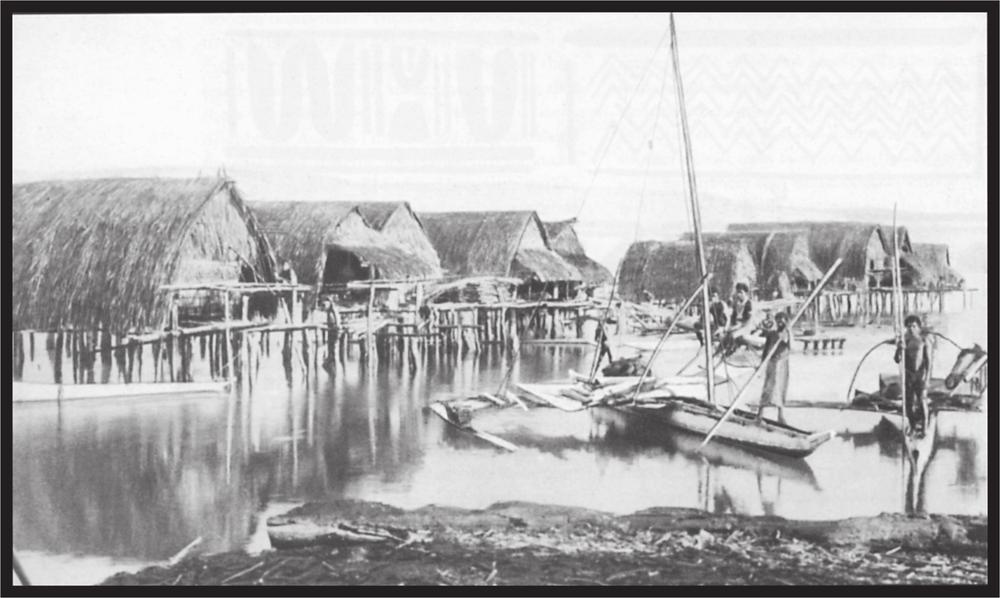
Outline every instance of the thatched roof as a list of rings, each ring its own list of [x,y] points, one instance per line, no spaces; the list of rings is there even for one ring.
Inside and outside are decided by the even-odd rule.
[[[805,285],[819,281],[824,273],[811,259],[807,232],[803,230],[794,230],[780,231],[767,230],[763,231],[742,231],[708,232],[702,234],[707,243],[722,240],[744,243],[753,256],[758,273],[757,286],[768,298],[776,291],[792,290],[783,288],[786,282],[790,285],[794,282]],[[693,236],[689,233],[682,238],[690,241]]]
[[[395,245],[410,254],[419,256],[420,260],[433,266],[435,272],[428,276],[435,277],[440,276],[442,272],[440,259],[430,241],[421,221],[408,202],[402,201],[332,201],[326,203],[344,208],[356,207],[369,227],[380,232]],[[397,214],[401,215],[393,220],[394,224],[389,225],[389,221]]]
[[[278,259],[290,261],[300,281],[306,284],[316,284],[322,279],[328,250],[338,249],[356,255],[365,266],[374,266],[380,279],[401,279],[435,277],[440,276],[440,269],[421,256],[408,251],[390,238],[372,229],[356,204],[348,202],[317,202],[255,202],[251,205],[273,245]]]
[[[316,284],[322,275],[326,246],[338,240],[338,227],[353,215],[357,219],[364,220],[357,208],[349,205],[332,202],[251,202],[250,206],[260,222],[262,231],[268,236],[278,260],[290,262],[301,284]]]
[[[958,285],[965,281],[961,274],[951,267],[949,247],[945,244],[915,243],[913,247],[913,255],[920,263],[919,274],[924,276],[921,282],[950,286]],[[901,256],[901,261],[907,261],[907,256]]]
[[[185,281],[180,266],[198,261],[228,263],[238,277],[241,258],[252,264],[261,279],[273,280],[274,264],[270,246],[231,181],[204,178],[194,179],[125,178],[36,182],[12,186],[12,315],[15,329],[46,329],[65,326],[86,328],[103,327],[120,333],[132,328],[147,329],[158,327],[168,311],[169,299],[160,289],[161,285]]]
[[[356,202],[355,204],[370,226],[377,230],[381,230],[392,215],[398,210],[403,210],[407,212],[419,223],[420,221],[407,202],[397,201],[370,201],[366,202]]]
[[[654,298],[680,301],[688,297],[694,290],[700,280],[694,242],[682,240],[675,242],[643,241],[632,243],[622,261],[619,285],[621,295],[631,301],[645,300],[644,291],[650,293]],[[757,272],[753,257],[744,241],[716,238],[704,240],[707,266],[713,274],[711,285],[724,296],[732,295],[738,282],[743,282],[754,288],[757,277]]]
[[[587,256],[574,228],[575,219],[561,221],[549,222],[543,222],[550,246],[553,250],[579,270],[585,282],[591,285],[599,285],[612,281],[612,274],[606,267]]]
[[[811,259],[822,270],[828,270],[837,258],[842,258],[843,262],[834,277],[839,279],[846,278],[861,279],[865,277],[870,261],[874,256],[869,256],[868,243],[875,235],[883,252],[888,255],[892,255],[894,250],[892,227],[873,223],[828,221],[822,222],[803,222],[792,222],[734,223],[729,225],[728,230],[734,232],[789,231],[801,231],[807,233]],[[901,253],[909,253],[911,248],[909,233],[905,227],[899,226]],[[883,268],[884,264],[875,263],[875,269]]]
[[[579,281],[583,278],[577,269],[550,249],[545,231],[536,213],[532,211],[486,212],[455,212],[421,213],[421,219],[428,236],[440,257],[443,265],[450,274],[461,276],[516,276],[524,278],[533,277],[542,282],[563,281]],[[543,240],[544,247],[522,247],[522,239],[530,227],[535,227]]]

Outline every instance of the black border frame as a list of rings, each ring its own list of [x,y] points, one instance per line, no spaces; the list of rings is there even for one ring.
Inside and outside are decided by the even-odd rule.
[[[12,27],[14,15],[103,14],[253,13],[400,12],[691,12],[881,12],[894,13],[945,12],[984,13],[987,19],[987,224],[993,228],[996,212],[990,203],[1000,197],[1000,120],[1000,95],[998,89],[1000,70],[1000,3],[979,0],[899,2],[881,0],[865,2],[855,0],[839,2],[824,0],[805,2],[750,1],[746,2],[569,2],[434,2],[422,3],[384,2],[221,2],[217,0],[206,2],[13,1],[0,3],[2,14],[4,104],[2,173],[5,191],[12,187]],[[883,596],[997,596],[1000,591],[997,544],[999,538],[995,511],[998,478],[997,441],[1000,437],[996,414],[988,419],[988,439],[988,583],[984,586],[621,586],[602,587],[562,586],[545,588],[525,586],[455,587],[305,586],[221,587],[14,586],[12,564],[12,455],[10,440],[13,433],[12,404],[7,400],[4,406],[5,455],[2,465],[3,500],[7,503],[2,522],[4,540],[2,594],[12,596],[182,596],[227,595],[251,596],[304,595],[314,596],[353,595],[370,596],[399,595],[459,596],[472,595],[530,595],[541,594],[587,596],[623,595],[628,596],[693,595],[826,596],[849,595]],[[10,243],[3,243],[5,284],[11,283]],[[988,231],[988,258],[997,256],[998,231]],[[9,345],[3,347],[5,379],[13,379]],[[9,199],[0,204],[9,230],[11,211]],[[4,311],[4,331],[11,331],[11,312]],[[987,311],[987,332],[993,331],[994,317]],[[988,282],[993,281],[997,262],[991,261]]]

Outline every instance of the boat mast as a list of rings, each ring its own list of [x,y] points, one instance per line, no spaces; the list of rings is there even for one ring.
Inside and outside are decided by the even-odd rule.
[[[673,12],[670,16],[670,44],[678,102],[679,119],[681,124],[685,162],[685,168],[692,211],[695,245],[699,269],[699,277],[703,279],[708,274],[701,228],[701,221],[694,167],[680,68],[676,31]],[[715,404],[714,364],[710,323],[708,285],[703,285],[701,290],[702,298],[702,323],[705,348],[707,396],[710,403]]]

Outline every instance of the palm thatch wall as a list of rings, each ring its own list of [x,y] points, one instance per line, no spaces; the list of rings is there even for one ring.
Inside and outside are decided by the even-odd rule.
[[[440,277],[441,270],[436,264],[398,244],[389,236],[372,229],[356,204],[345,202],[253,202],[252,206],[274,246],[278,259],[290,261],[300,282],[313,285],[370,278],[401,280]]]
[[[621,295],[631,301],[643,301],[648,293],[655,299],[682,301],[692,293],[700,280],[694,242],[683,240],[674,242],[646,241],[635,242],[629,248],[622,262],[619,285]],[[745,241],[720,238],[705,239],[705,248],[707,267],[713,274],[711,285],[724,296],[732,295],[738,283],[743,282],[753,288],[757,277],[757,269],[753,257]]]
[[[157,329],[166,319],[170,299],[159,287],[172,283],[194,282],[224,276],[231,280],[274,280],[274,261],[270,246],[231,181],[205,178],[193,179],[125,178],[36,182],[12,186],[12,316],[15,329],[102,328],[119,333],[134,329]]]
[[[536,213],[532,211],[512,211],[508,212],[445,212],[420,214],[420,218],[431,242],[440,256],[442,264],[449,274],[460,276],[513,276],[545,283],[579,281],[583,278],[576,268],[550,249],[544,229]]]
[[[598,286],[612,281],[612,274],[606,267],[592,259],[587,255],[578,237],[574,227],[575,219],[543,223],[551,248],[562,257],[577,268],[581,274],[585,283],[591,286]]]
[[[872,223],[852,222],[766,222],[762,223],[735,223],[729,225],[728,230],[733,232],[790,231],[799,231],[807,233],[811,260],[824,271],[830,268],[837,258],[842,258],[843,262],[833,277],[834,283],[849,281],[872,283],[872,272],[887,268],[887,259],[895,252],[892,227]],[[911,252],[911,243],[907,227],[898,227],[901,255]]]

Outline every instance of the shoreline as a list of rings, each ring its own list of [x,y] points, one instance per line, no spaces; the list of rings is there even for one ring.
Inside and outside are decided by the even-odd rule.
[[[341,500],[306,504],[269,519],[266,527],[273,548],[255,555],[237,551],[215,554],[194,554],[169,567],[153,566],[134,573],[119,573],[102,582],[106,585],[699,585],[779,585],[861,585],[879,584],[954,585],[987,583],[987,516],[932,515],[919,517],[892,514],[827,521],[799,521],[767,516],[716,515],[695,509],[656,507],[621,516],[584,508],[517,502],[496,503],[482,510],[430,505],[408,511],[377,502]]]

